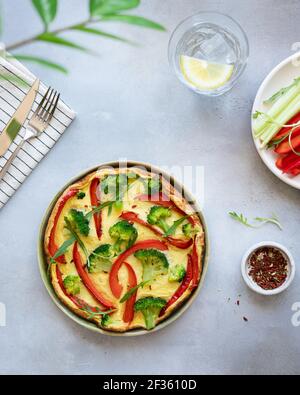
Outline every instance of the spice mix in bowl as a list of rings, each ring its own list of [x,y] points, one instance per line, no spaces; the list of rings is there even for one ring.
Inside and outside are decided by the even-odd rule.
[[[275,242],[262,242],[250,248],[243,257],[241,269],[242,269],[242,275],[247,285],[255,292],[265,295],[274,295],[286,290],[293,280],[295,275],[295,265],[293,257],[285,247]]]

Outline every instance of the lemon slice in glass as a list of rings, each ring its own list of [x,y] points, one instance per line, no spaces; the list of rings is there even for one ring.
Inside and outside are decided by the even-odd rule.
[[[219,88],[225,85],[230,79],[233,73],[234,69],[233,65],[214,63],[199,59],[183,55],[180,58],[180,64],[181,70],[185,79],[196,88],[207,91],[214,90]]]

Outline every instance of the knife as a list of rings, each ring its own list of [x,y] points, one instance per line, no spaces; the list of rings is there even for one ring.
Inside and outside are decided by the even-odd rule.
[[[36,79],[34,83],[24,99],[16,111],[12,118],[6,126],[0,136],[0,156],[3,156],[7,151],[9,147],[19,132],[26,120],[29,113],[32,108],[35,99],[39,88],[40,80]]]

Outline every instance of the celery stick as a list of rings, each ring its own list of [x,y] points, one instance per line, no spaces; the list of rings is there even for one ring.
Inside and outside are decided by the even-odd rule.
[[[281,125],[287,124],[288,121],[292,118],[298,113],[300,112],[300,94],[297,95],[292,101],[276,119],[277,124],[271,124],[266,130],[260,137],[262,141],[262,147],[265,147],[270,141],[278,132],[282,127]]]
[[[273,118],[276,118],[280,113],[285,111],[285,109],[300,92],[300,78],[299,78],[295,80],[294,86],[293,86],[283,95],[277,100],[268,112],[268,115]],[[254,129],[255,133],[258,133],[262,131],[268,124],[268,119],[265,117],[259,117],[254,124]]]

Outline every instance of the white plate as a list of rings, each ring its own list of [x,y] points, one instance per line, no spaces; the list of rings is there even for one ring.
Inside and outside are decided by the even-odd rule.
[[[271,71],[262,84],[259,89],[253,105],[253,113],[258,110],[261,111],[267,111],[268,107],[263,102],[270,97],[280,89],[291,84],[294,78],[300,77],[300,51],[282,62]],[[278,156],[271,150],[261,149],[260,146],[259,139],[255,139],[254,142],[258,152],[263,161],[272,172],[285,183],[295,188],[300,189],[300,175],[293,177],[283,173],[276,167],[275,163]],[[252,120],[252,132],[253,130],[253,118]]]

